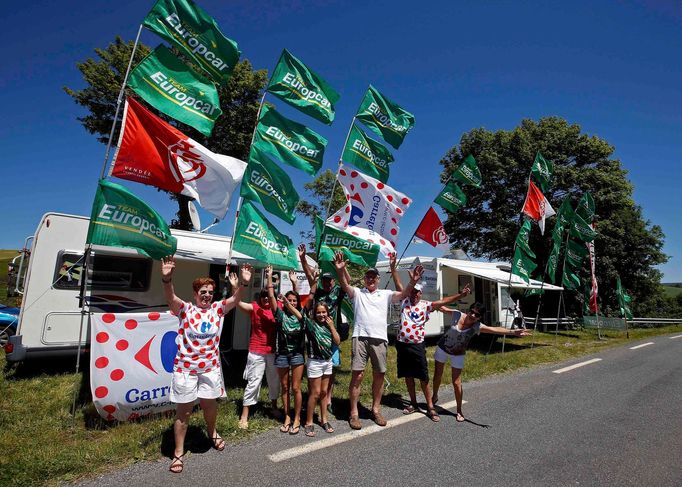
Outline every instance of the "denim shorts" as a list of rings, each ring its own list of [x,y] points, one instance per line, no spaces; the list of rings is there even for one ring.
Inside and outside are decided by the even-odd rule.
[[[293,354],[279,355],[275,355],[275,368],[287,368],[293,366],[303,365],[305,362],[303,354],[299,353],[291,353]]]

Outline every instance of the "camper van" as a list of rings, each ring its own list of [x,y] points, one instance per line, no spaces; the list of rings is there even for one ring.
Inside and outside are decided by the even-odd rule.
[[[49,356],[75,355],[79,345],[86,348],[90,340],[88,314],[82,317],[81,298],[83,284],[84,252],[89,221],[87,217],[48,212],[42,218],[34,235],[28,253],[30,257],[20,259],[16,289],[23,296],[16,335],[10,336],[5,348],[7,361],[14,362]],[[86,297],[91,312],[138,312],[167,310],[160,275],[160,262],[141,255],[133,249],[93,246],[88,267],[88,290]],[[176,294],[187,301],[192,297],[192,279],[201,276],[210,276],[217,284],[216,300],[227,293],[224,276],[230,243],[229,237],[185,231],[171,230],[177,239],[176,266],[174,283]],[[226,316],[221,351],[247,351],[250,332],[250,317],[233,311]],[[256,271],[244,299],[250,299],[263,285],[262,266],[243,254],[233,252],[233,263],[251,262]],[[281,272],[279,278],[282,293],[292,287],[287,273]],[[309,290],[304,276],[301,272],[297,276],[299,293],[305,295]]]
[[[472,293],[451,306],[460,309],[466,309],[475,302],[481,302],[487,310],[481,321],[491,326],[511,327],[514,319],[515,303],[510,299],[510,283],[512,290],[536,289],[541,287],[548,291],[561,291],[560,287],[534,280],[526,283],[518,277],[510,274],[511,269],[509,263],[487,262],[418,256],[402,258],[398,266],[398,273],[404,286],[410,281],[407,271],[420,264],[425,268],[421,283],[423,287],[422,299],[432,301],[456,294],[469,283]],[[436,336],[443,333],[446,327],[450,325],[450,315],[439,312],[432,314],[425,326],[425,336]],[[388,261],[382,261],[377,264],[381,279],[380,288],[396,289],[391,277]],[[395,333],[399,327],[400,307],[398,303],[390,308],[389,328]]]

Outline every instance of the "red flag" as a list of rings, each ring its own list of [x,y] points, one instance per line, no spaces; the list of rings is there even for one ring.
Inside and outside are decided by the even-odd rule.
[[[227,211],[231,194],[241,181],[246,165],[243,161],[227,156],[214,153],[167,123],[145,108],[133,98],[128,98],[126,102],[121,133],[110,174],[120,178],[158,187],[176,193],[181,193],[196,199],[202,207],[219,218],[223,218]]]
[[[415,236],[433,246],[445,250],[449,250],[449,238],[437,213],[432,207],[430,207],[420,224],[415,233]]]
[[[556,213],[551,206],[549,202],[537,186],[530,180],[526,200],[523,207],[522,212],[526,214],[538,224],[542,234],[544,234],[545,218],[555,215]]]

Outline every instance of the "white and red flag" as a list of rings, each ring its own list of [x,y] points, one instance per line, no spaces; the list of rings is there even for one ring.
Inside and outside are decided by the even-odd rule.
[[[527,215],[538,224],[542,234],[544,235],[545,219],[556,214],[555,210],[551,206],[549,202],[539,188],[530,180],[526,199],[523,207],[522,212]]]
[[[110,174],[120,178],[158,187],[162,189],[192,197],[207,211],[222,219],[227,212],[232,194],[241,181],[247,164],[236,158],[214,153],[167,123],[149,111],[133,98],[126,99],[122,130]]]
[[[340,209],[327,220],[327,224],[340,229],[381,246],[382,253],[395,252],[399,230],[398,223],[412,202],[410,198],[378,180],[353,169],[348,168],[342,164],[339,169],[338,180],[342,187],[346,196],[347,204]],[[385,245],[380,245],[383,240]]]
[[[449,250],[449,239],[447,234],[444,229],[444,226],[435,210],[431,206],[419,225],[415,233],[415,236],[425,242],[444,251]]]

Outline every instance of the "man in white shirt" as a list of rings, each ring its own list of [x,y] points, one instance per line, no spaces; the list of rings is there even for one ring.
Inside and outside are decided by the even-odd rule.
[[[378,290],[379,272],[375,267],[366,270],[364,278],[365,287],[361,289],[350,285],[346,269],[346,262],[342,253],[338,251],[334,262],[341,287],[353,304],[355,319],[352,341],[352,354],[351,363],[352,375],[349,387],[350,407],[350,415],[349,424],[352,429],[358,430],[362,427],[358,413],[358,403],[364,372],[368,359],[372,362],[373,375],[372,388],[372,416],[375,423],[384,427],[387,423],[380,411],[380,406],[386,369],[386,359],[388,338],[387,333],[387,320],[388,308],[391,303],[397,303],[409,296],[414,286],[422,277],[423,267],[419,265],[412,271],[408,271],[410,281],[402,291]]]

